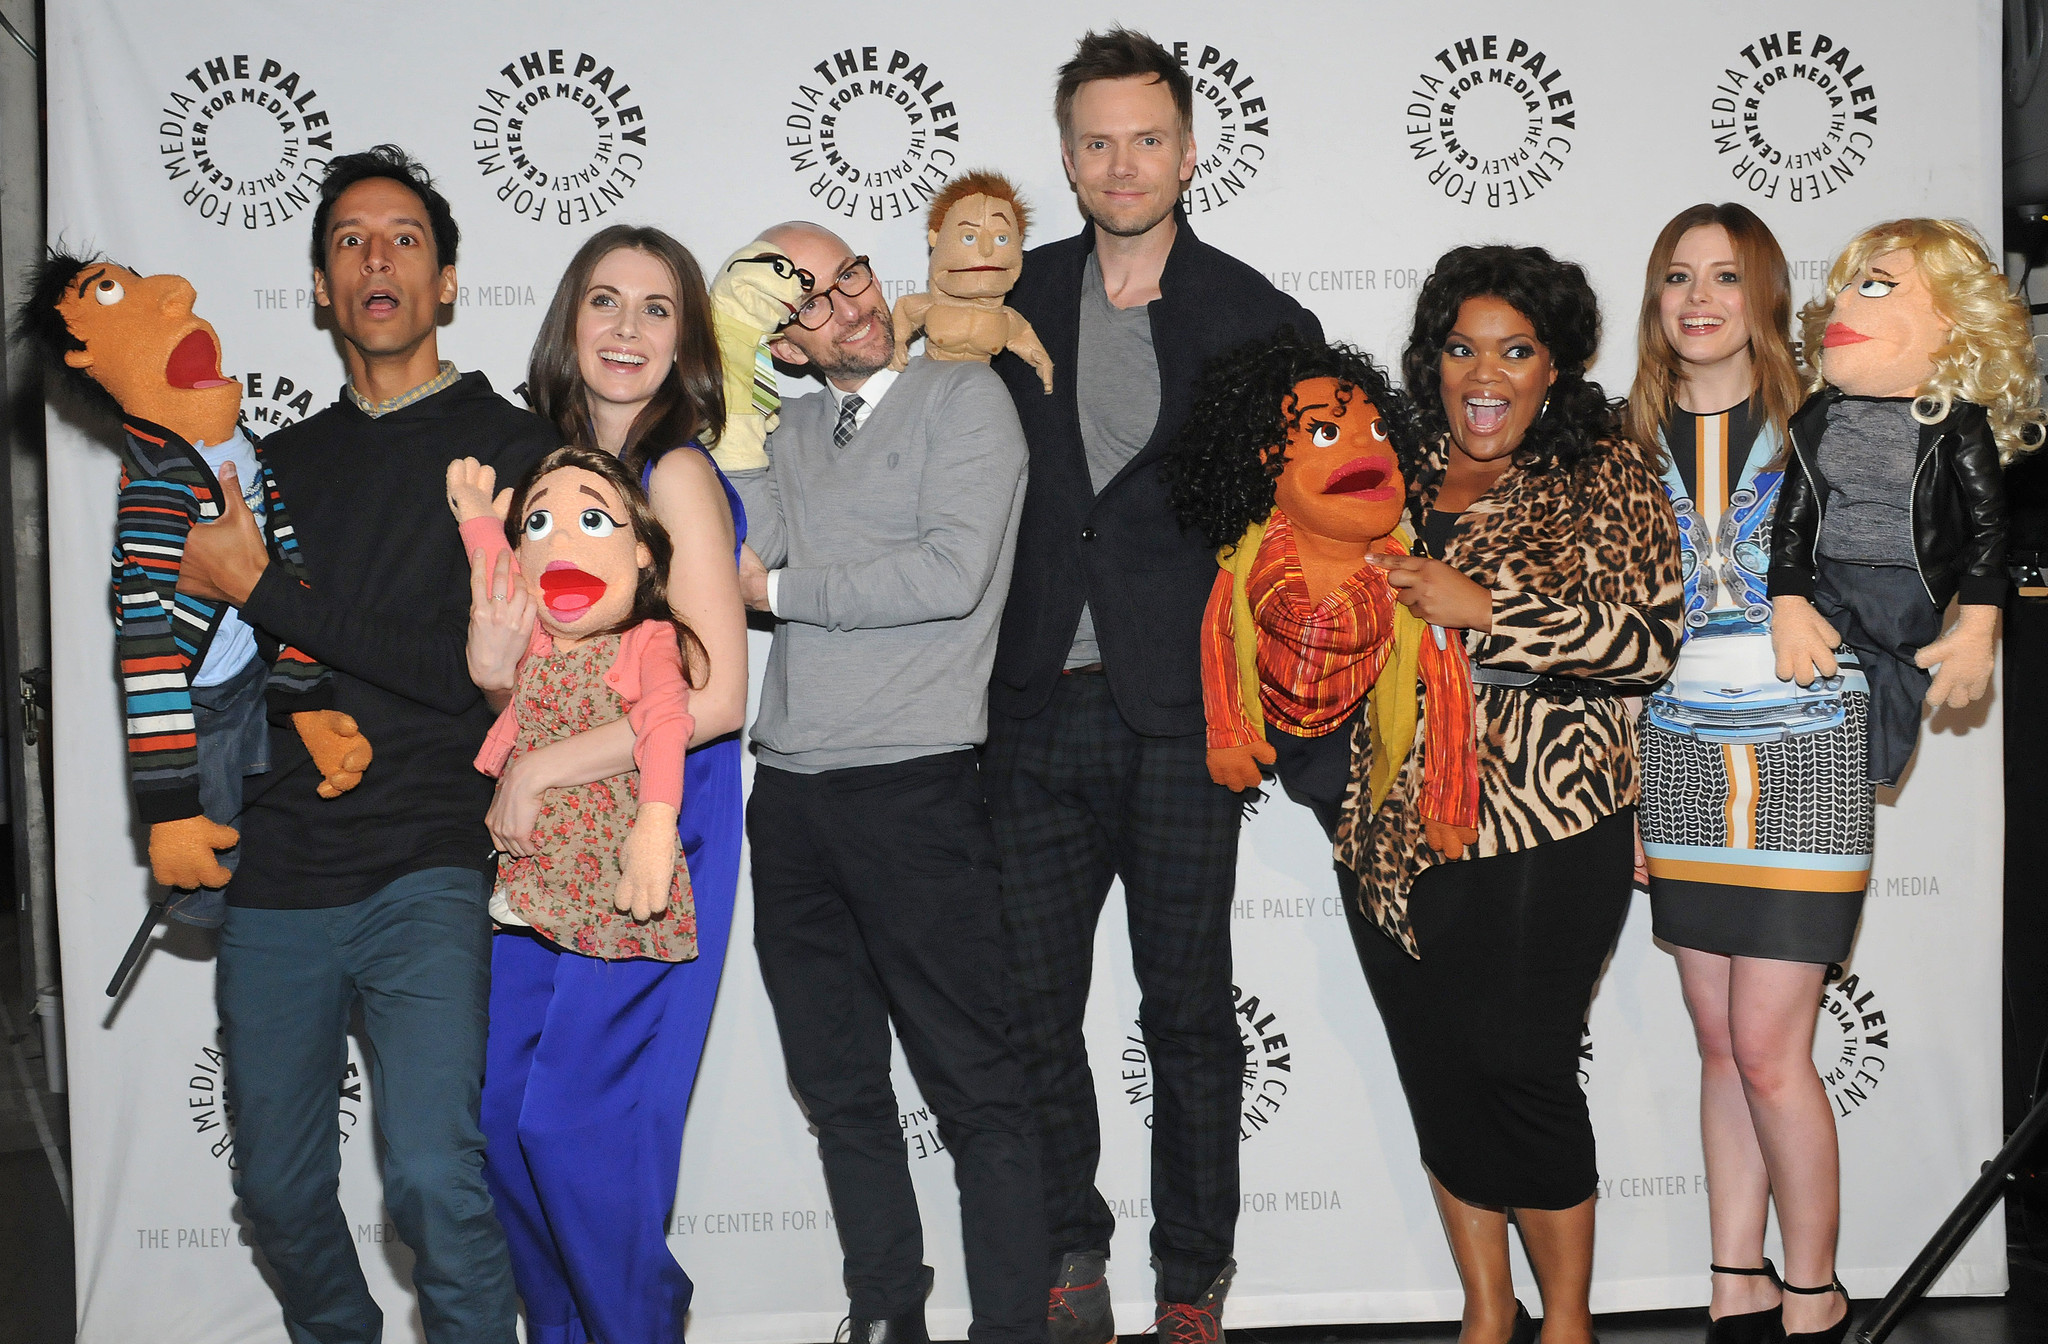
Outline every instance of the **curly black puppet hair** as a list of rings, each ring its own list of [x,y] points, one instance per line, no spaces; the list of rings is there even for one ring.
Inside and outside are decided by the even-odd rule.
[[[1355,345],[1306,340],[1289,325],[1273,336],[1254,340],[1211,360],[1196,385],[1193,407],[1163,466],[1170,488],[1170,501],[1183,529],[1199,530],[1211,548],[1236,544],[1249,526],[1270,516],[1275,504],[1275,482],[1284,470],[1286,437],[1299,425],[1301,412],[1291,393],[1300,382],[1319,377],[1335,377],[1354,391],[1340,389],[1335,415],[1344,416],[1353,395],[1360,394],[1379,411],[1397,452],[1405,458],[1405,441],[1411,437],[1406,399],[1394,390],[1383,372]]]
[[[23,278],[27,294],[16,317],[13,337],[39,358],[49,374],[84,404],[118,418],[122,411],[111,394],[83,370],[65,363],[65,353],[84,350],[86,345],[72,333],[58,305],[79,276],[91,267],[107,261],[98,254],[82,257],[51,249],[42,260],[28,267]]]
[[[1582,268],[1538,247],[1461,246],[1444,253],[1422,287],[1402,364],[1406,390],[1413,404],[1419,444],[1435,444],[1450,432],[1441,392],[1440,356],[1465,300],[1490,296],[1505,301],[1530,321],[1537,339],[1546,347],[1557,375],[1543,410],[1515,452],[1524,469],[1536,472],[1571,469],[1621,439],[1619,408],[1586,373],[1598,347],[1600,328],[1599,304]],[[1403,457],[1411,500],[1433,492],[1437,471]]]

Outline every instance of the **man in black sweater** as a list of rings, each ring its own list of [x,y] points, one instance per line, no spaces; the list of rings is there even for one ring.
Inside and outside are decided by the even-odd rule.
[[[1119,29],[1086,36],[1060,74],[1055,105],[1066,170],[1089,224],[1079,236],[1032,250],[1008,302],[1033,324],[1056,368],[1050,396],[1023,360],[998,357],[1029,441],[1029,477],[1014,572],[995,660],[985,774],[998,844],[1022,1046],[1034,1090],[1051,1241],[1048,1322],[1053,1344],[1104,1344],[1115,1335],[1104,1268],[1115,1220],[1093,1183],[1100,1143],[1094,1092],[1082,1031],[1096,922],[1113,877],[1123,880],[1146,1045],[1155,1074],[1152,1177],[1159,1336],[1166,1341],[1218,1340],[1238,1208],[1238,1109],[1243,1055],[1234,1015],[1229,920],[1240,815],[1237,795],[1208,779],[1199,647],[1200,618],[1218,568],[1212,550],[1176,525],[1160,466],[1190,407],[1195,381],[1210,358],[1286,325],[1320,341],[1320,323],[1248,266],[1196,240],[1177,204],[1196,162],[1189,74],[1150,37]]]
[[[269,563],[238,489],[224,481],[230,506],[221,522],[193,530],[179,589],[235,603],[252,623],[332,667],[338,708],[354,717],[378,751],[360,786],[334,800],[315,796],[311,760],[292,732],[272,729],[272,771],[251,784],[241,822],[242,852],[218,952],[217,995],[236,1133],[236,1189],[277,1282],[294,1344],[373,1344],[383,1327],[338,1201],[338,1092],[351,1009],[360,1004],[373,1057],[369,1076],[384,1156],[385,1203],[417,1259],[413,1277],[432,1344],[512,1344],[516,1306],[507,1248],[485,1183],[479,1113],[489,975],[490,843],[483,824],[492,786],[471,764],[493,718],[467,671],[468,562],[444,501],[448,461],[473,455],[513,482],[556,443],[553,429],[437,356],[437,314],[455,298],[456,226],[425,173],[393,146],[332,160],[312,227],[316,298],[342,335],[348,382],[335,404],[264,443],[306,555],[310,587]]]

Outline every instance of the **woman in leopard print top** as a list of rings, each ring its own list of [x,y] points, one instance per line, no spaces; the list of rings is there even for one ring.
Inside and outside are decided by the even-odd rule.
[[[1466,1295],[1463,1342],[1535,1341],[1537,1329],[1512,1295],[1505,1211],[1513,1210],[1541,1289],[1548,1344],[1592,1339],[1589,1306],[1595,1177],[1592,1129],[1577,1075],[1579,1042],[1593,986],[1628,909],[1637,787],[1635,727],[1623,697],[1653,689],[1669,672],[1679,640],[1681,589],[1675,520],[1665,490],[1586,371],[1598,343],[1598,305],[1581,269],[1535,248],[1461,247],[1446,254],[1422,289],[1403,367],[1426,447],[1403,470],[1429,555],[1386,561],[1402,601],[1466,645],[1475,666],[1481,785],[1480,839],[1468,858],[1444,863],[1423,840],[1420,762],[1412,754],[1377,814],[1364,796],[1373,745],[1361,727],[1336,856],[1359,877],[1358,898],[1346,903],[1354,940],[1386,1027]]]

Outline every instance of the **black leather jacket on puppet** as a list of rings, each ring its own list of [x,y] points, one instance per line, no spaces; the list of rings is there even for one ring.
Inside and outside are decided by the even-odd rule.
[[[1942,422],[1921,426],[1909,509],[1917,567],[1929,597],[1938,610],[1945,610],[1954,596],[1966,605],[2000,605],[2005,595],[2006,502],[1999,451],[1982,406],[1957,400]],[[1815,545],[1829,487],[1817,468],[1818,449],[1831,406],[1845,394],[1829,386],[1809,397],[1790,423],[1791,451],[1776,511],[1768,590],[1771,596],[1799,596],[1811,600],[1816,587]]]

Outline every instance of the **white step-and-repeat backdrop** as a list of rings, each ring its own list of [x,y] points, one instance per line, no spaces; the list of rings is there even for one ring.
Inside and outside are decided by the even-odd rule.
[[[1884,216],[1957,214],[1998,236],[1998,5],[1832,4],[1733,0],[1712,12],[1592,0],[1568,6],[1049,1],[1020,12],[857,1],[606,9],[527,0],[320,4],[305,0],[67,0],[48,15],[50,236],[193,280],[259,433],[293,422],[336,396],[342,365],[311,304],[308,243],[314,182],[328,156],[395,140],[435,171],[463,226],[459,297],[441,337],[444,354],[512,389],[558,273],[581,238],[614,220],[659,223],[711,265],[775,220],[818,218],[874,257],[893,294],[923,287],[922,200],[955,170],[995,165],[1028,188],[1040,242],[1077,229],[1050,116],[1053,73],[1083,29],[1122,19],[1180,52],[1195,79],[1200,166],[1187,201],[1193,227],[1314,308],[1329,331],[1394,361],[1418,285],[1444,247],[1486,239],[1542,244],[1587,264],[1608,311],[1602,380],[1626,390],[1645,253],[1663,220],[1696,200],[1742,200],[1775,228],[1806,298],[1847,236]],[[116,465],[102,431],[51,421],[51,528],[58,701],[57,833],[73,1096],[80,1338],[90,1344],[282,1341],[283,1326],[232,1199],[233,1124],[224,1110],[206,944],[172,936],[115,1012],[98,995],[147,900],[146,871],[131,840],[105,588]],[[1246,827],[1233,929],[1246,1059],[1235,1325],[1449,1318],[1460,1300],[1383,1035],[1353,955],[1320,834],[1306,811],[1275,800]],[[1907,786],[1880,810],[1878,861],[1856,956],[1823,997],[1815,1048],[1840,1125],[1844,1161],[1843,1278],[1861,1296],[1885,1288],[1998,1143],[1999,753],[1996,707],[1931,730]],[[790,1096],[748,936],[735,941],[685,1144],[670,1244],[698,1285],[692,1332],[702,1342],[825,1340],[843,1313],[838,1245],[811,1136]],[[1693,1047],[1671,958],[1654,945],[1639,901],[1592,1008],[1582,1067],[1601,1144],[1597,1310],[1703,1303],[1709,1254]],[[1112,1279],[1125,1332],[1149,1322],[1147,1127],[1151,1081],[1116,897],[1102,920],[1088,1026],[1104,1121],[1103,1189],[1119,1216]],[[374,1122],[359,1054],[335,1096],[345,1140],[344,1196],[365,1267],[401,1339],[417,1337],[404,1249],[379,1201]],[[958,1339],[967,1321],[949,1157],[902,1070],[898,1090],[937,1276],[932,1328]],[[2006,1285],[2000,1238],[1989,1229],[1957,1261],[1940,1290],[1990,1294]]]

